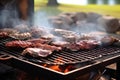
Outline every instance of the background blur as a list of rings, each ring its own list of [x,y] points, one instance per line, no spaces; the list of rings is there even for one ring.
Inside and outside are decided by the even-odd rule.
[[[105,15],[110,15],[115,17],[120,18],[120,0],[35,0],[35,23],[38,24],[42,24],[46,25],[44,24],[48,25],[45,23],[45,24],[43,23],[47,20],[45,19],[50,16],[57,15],[62,12],[94,12],[99,13]]]

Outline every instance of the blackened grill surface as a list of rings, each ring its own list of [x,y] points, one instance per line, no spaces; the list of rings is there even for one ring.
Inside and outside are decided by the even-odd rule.
[[[39,58],[39,59],[31,57],[24,57],[20,55],[22,51],[17,51],[13,49],[9,49],[4,46],[4,43],[8,41],[13,40],[11,38],[9,39],[5,39],[0,41],[0,47],[1,51],[5,52],[9,54],[14,55],[14,56],[19,57],[23,59],[38,63],[54,64],[60,64],[58,65],[69,64],[73,64],[86,62],[95,60],[100,58],[104,56],[108,56],[113,54],[118,53],[120,52],[120,48],[114,46],[102,47],[90,50],[78,51],[77,52],[69,51],[53,52],[53,54],[45,58]]]

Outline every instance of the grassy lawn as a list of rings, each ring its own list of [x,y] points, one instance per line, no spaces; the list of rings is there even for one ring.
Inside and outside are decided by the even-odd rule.
[[[80,11],[87,12],[94,12],[99,13],[105,15],[112,15],[112,16],[120,18],[120,5],[108,6],[110,5],[88,5],[84,6],[76,5],[72,5],[60,4],[59,6],[55,7],[50,7],[46,6],[47,0],[35,0],[35,11],[46,9],[52,9],[54,12],[54,8],[55,10],[59,10],[61,12],[82,12]]]
[[[95,12],[105,15],[111,15],[117,17],[119,17],[120,19],[120,5],[109,6],[107,5],[93,5],[79,6],[74,6],[66,5],[68,6],[62,5],[58,7],[61,11],[65,11],[68,12],[66,11],[72,12],[76,11],[79,12],[77,11],[90,12]]]

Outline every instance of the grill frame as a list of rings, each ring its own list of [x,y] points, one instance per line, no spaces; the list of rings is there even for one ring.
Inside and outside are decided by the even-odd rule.
[[[66,73],[56,71],[51,69],[38,64],[25,59],[25,58],[19,55],[15,55],[8,53],[3,50],[4,51],[0,53],[2,53],[8,55],[12,57],[11,62],[12,65],[10,65],[16,68],[18,68],[25,71],[39,76],[40,75],[41,75],[50,79],[51,80],[51,79],[56,80],[56,79],[58,80],[58,78],[61,80],[61,79],[64,80],[68,79],[71,80],[77,78],[75,77],[79,77],[79,76],[88,72],[92,72],[90,71],[95,70],[102,68],[100,67],[104,67],[108,65],[119,61],[120,59],[119,60],[120,56],[120,50],[119,52],[115,52],[115,54],[112,53],[112,54],[102,56],[102,57],[97,58],[92,61],[95,61],[91,64],[87,64],[78,68],[73,70]],[[4,62],[4,61],[0,61],[1,62],[5,63]],[[25,66],[27,67],[22,67]]]
[[[83,63],[88,62],[92,62],[94,60],[101,58],[101,57],[109,55],[120,52],[120,49],[117,47],[111,47],[113,46],[109,47],[101,47],[90,50],[73,51],[64,50],[57,52],[59,51],[53,51],[55,52],[51,53],[53,54],[45,58],[41,58],[43,57],[37,59],[32,57],[31,58],[33,59],[28,59],[31,57],[27,57],[27,58],[22,56],[21,53],[21,51],[23,51],[22,49],[20,52],[20,50],[16,51],[14,47],[12,51],[11,48],[9,49],[4,46],[4,43],[9,42],[7,41],[16,40],[12,38],[7,38],[9,39],[4,39],[0,41],[0,46],[1,50],[8,53],[21,58],[24,59],[29,60],[33,62],[43,63],[56,65],[56,64],[60,65],[71,64]],[[60,58],[62,59],[59,59]]]
[[[92,71],[99,69],[101,69],[101,67],[104,67],[110,64],[120,61],[120,53],[117,53],[117,54],[109,56],[109,57],[107,56],[97,60],[95,61],[97,62],[89,65],[86,65],[77,69],[70,71],[66,73],[59,72],[51,69],[49,68],[47,68],[43,66],[36,64],[32,62],[21,59],[17,57],[10,55],[13,57],[10,62],[11,62],[11,66],[22,70],[32,74],[40,76],[38,75],[40,75],[44,77],[45,79],[46,77],[46,76],[51,80],[51,79],[53,80],[57,80],[55,79],[60,80],[72,80],[79,76]],[[4,61],[3,62],[4,64]],[[24,66],[26,67],[23,67]]]

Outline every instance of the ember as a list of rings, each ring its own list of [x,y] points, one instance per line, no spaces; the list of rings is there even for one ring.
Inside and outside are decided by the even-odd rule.
[[[76,69],[77,68],[73,65],[56,65],[58,64],[55,65],[43,64],[43,66],[51,69],[57,71],[61,72],[66,73],[72,70]]]
[[[62,71],[59,67],[59,65],[54,65],[48,68],[61,72]]]
[[[59,64],[53,64],[54,65],[48,64],[43,64],[43,66],[51,69],[57,71],[61,72],[66,73],[74,69],[76,69],[76,66],[72,65],[68,64],[70,65],[58,65],[61,64],[62,64],[64,60],[62,60],[62,57],[57,58],[54,62],[57,63]]]

